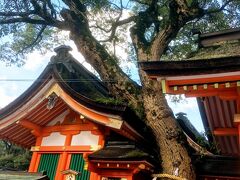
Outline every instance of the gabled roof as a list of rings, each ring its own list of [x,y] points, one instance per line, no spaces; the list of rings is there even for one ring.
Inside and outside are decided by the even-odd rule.
[[[240,43],[237,39],[237,41],[231,42],[224,42],[221,44],[216,45],[209,47],[203,47],[194,52],[191,52],[188,56],[187,58],[190,60],[207,60],[215,58],[233,57],[233,58],[237,56],[239,57],[240,55],[240,51],[239,49]]]
[[[99,79],[90,72],[69,54],[65,57],[58,56],[52,57],[51,61],[44,70],[34,83],[20,96],[14,101],[4,108],[0,110],[0,119],[4,118],[8,114],[14,111],[19,107],[24,104],[30,99],[44,86],[52,79],[62,88],[70,95],[79,102],[86,106],[90,108],[95,108],[101,110],[105,112],[115,111],[116,114],[120,114],[126,109],[126,105],[118,105],[114,106],[113,104],[109,105],[108,104],[98,103],[96,100],[103,98],[111,98],[106,87],[104,85]],[[70,70],[67,68],[69,67],[73,68]],[[62,47],[63,49],[67,47]]]
[[[81,115],[94,122],[116,130],[117,132],[121,133],[121,129],[124,129],[124,133],[132,132],[128,135],[132,138],[142,139],[145,133],[144,129],[145,125],[144,122],[140,121],[133,111],[124,104],[115,103],[113,98],[109,94],[107,89],[101,81],[78,62],[69,54],[70,47],[64,46],[55,49],[57,55],[51,58],[51,61],[35,82],[19,97],[14,101],[4,108],[0,110],[0,137],[11,141],[17,144],[28,147],[34,144],[35,139],[30,130],[22,127],[19,123],[19,121],[29,121],[41,127],[45,126],[50,122],[69,109],[75,111]],[[102,99],[110,99],[114,103],[105,104],[98,101]]]
[[[101,160],[116,160],[120,161],[133,160],[145,160],[150,158],[148,153],[144,151],[138,147],[132,142],[128,141],[121,141],[123,142],[115,141],[110,141],[108,142],[107,142],[105,147],[89,155],[88,158],[92,160],[94,159]]]

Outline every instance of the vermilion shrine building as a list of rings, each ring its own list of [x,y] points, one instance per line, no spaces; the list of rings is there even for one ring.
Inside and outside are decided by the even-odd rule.
[[[136,179],[146,179],[153,170],[155,161],[152,156],[150,151],[142,148],[148,144],[143,134],[148,134],[144,130],[144,125],[127,106],[121,105],[114,101],[109,95],[107,90],[100,80],[87,70],[69,54],[70,47],[62,46],[56,49],[57,55],[52,57],[51,61],[39,77],[28,90],[13,102],[0,111],[0,138],[7,140],[27,148],[30,148],[33,153],[29,169],[29,172],[37,172],[46,171],[50,179],[60,180],[66,178],[65,171],[69,169],[81,173],[76,178],[80,180],[121,179],[129,180]],[[141,144],[141,149],[136,145]]]
[[[219,152],[218,156],[212,154],[212,155],[203,158],[201,162],[197,166],[197,171],[200,179],[210,180],[240,179],[240,162],[239,158],[240,152],[240,50],[240,29],[232,29],[218,32],[203,34],[199,34],[199,50],[186,60],[176,61],[172,61],[144,62],[140,63],[141,68],[146,72],[148,76],[162,84],[162,89],[163,93],[172,94],[185,94],[186,97],[197,97],[199,107],[204,125],[207,132],[209,142],[215,145]]]

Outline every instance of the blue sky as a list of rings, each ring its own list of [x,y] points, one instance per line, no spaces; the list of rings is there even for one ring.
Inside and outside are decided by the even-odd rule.
[[[174,113],[175,114],[179,112],[183,112],[186,113],[188,118],[195,127],[199,132],[204,132],[204,129],[200,115],[199,109],[197,103],[196,98],[192,98],[186,98],[183,102],[177,103],[173,103],[169,101],[168,102],[169,106],[170,106]]]
[[[33,82],[32,80],[36,79],[41,72],[44,68],[46,66],[48,57],[44,57],[40,55],[36,55],[35,53],[28,56],[28,58],[25,66],[21,67],[17,67],[14,65],[10,66],[6,66],[6,64],[0,61],[0,107],[3,107],[17,97],[30,86]],[[19,81],[14,81],[17,80]]]
[[[42,55],[38,52],[34,52],[27,56],[26,63],[23,67],[17,67],[14,65],[10,66],[6,66],[6,64],[0,61],[0,108],[2,108],[8,104],[24,92],[33,82],[40,74],[46,66],[50,60],[51,56],[55,54],[52,49],[52,51],[47,53],[48,54]],[[179,112],[185,112],[190,121],[191,121],[198,131],[202,132],[204,131],[203,127],[195,98],[187,98],[186,101],[179,103],[173,103],[169,102],[169,104],[175,114]],[[85,65],[89,69],[89,65],[85,62],[82,56],[77,52],[76,48],[72,42],[66,43],[71,46],[73,49],[72,53],[75,58]],[[133,65],[128,62],[124,62],[127,63],[122,66],[127,66],[131,69],[134,69],[134,65]],[[135,73],[132,77],[136,76],[136,70],[135,68]]]

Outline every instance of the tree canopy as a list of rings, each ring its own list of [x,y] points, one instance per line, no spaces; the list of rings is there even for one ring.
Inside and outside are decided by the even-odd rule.
[[[76,15],[82,14],[87,27],[85,33],[91,34],[97,41],[107,45],[109,52],[114,54],[115,46],[119,46],[125,42],[130,43],[125,48],[129,51],[134,50],[130,47],[132,42],[137,45],[134,40],[126,39],[130,27],[135,28],[138,35],[139,46],[141,43],[146,49],[157,40],[157,35],[162,33],[172,26],[175,32],[169,32],[169,39],[162,51],[154,60],[158,60],[163,52],[166,56],[163,58],[178,58],[190,51],[194,48],[193,44],[195,39],[191,34],[191,30],[198,29],[204,32],[219,30],[239,26],[239,0],[228,0],[218,1],[204,0],[200,1],[194,0],[175,1],[149,0],[115,0],[111,1],[105,0],[69,0],[10,0],[12,1],[3,0],[0,4],[0,36],[2,40],[1,47],[1,60],[11,63],[16,63],[20,65],[24,62],[23,55],[39,48],[43,51],[63,42],[58,34],[60,30],[70,30],[69,24],[65,19],[69,10]]]
[[[181,133],[176,124],[171,111],[167,105],[165,98],[161,92],[161,84],[148,78],[146,74],[139,68],[139,73],[141,81],[141,86],[135,82],[124,73],[119,65],[121,61],[121,54],[116,54],[116,47],[121,46],[125,49],[129,56],[129,60],[137,62],[144,61],[154,61],[162,59],[167,59],[171,60],[186,57],[187,52],[197,49],[195,44],[196,38],[192,35],[194,31],[199,30],[203,32],[209,32],[239,26],[240,4],[240,0],[119,0],[4,0],[0,2],[0,38],[2,39],[0,49],[0,58],[7,63],[16,63],[20,65],[24,62],[24,55],[36,49],[44,52],[51,47],[62,42],[60,32],[63,31],[69,31],[69,38],[74,41],[79,51],[98,73],[101,79],[109,90],[113,97],[120,99],[134,109],[136,113],[146,124],[152,131],[155,136],[161,158],[161,165],[163,172],[171,174],[177,168],[179,176],[189,179],[194,179],[195,176],[187,150],[179,139]]]

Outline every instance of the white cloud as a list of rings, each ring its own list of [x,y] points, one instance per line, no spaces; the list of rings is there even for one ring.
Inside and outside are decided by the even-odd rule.
[[[52,52],[47,52],[47,53],[43,55],[38,52],[39,51],[35,51],[33,52],[27,56],[26,63],[23,67],[25,70],[32,71],[36,71],[39,67],[44,66],[46,66],[47,62],[49,62],[49,61],[51,57],[54,53]]]
[[[27,56],[26,62],[23,68],[28,71],[35,71],[41,67],[45,67],[50,60],[53,55],[55,55],[54,48],[50,50],[45,54],[41,54],[39,51],[35,51],[28,55]],[[85,59],[84,58],[78,51],[76,46],[73,41],[66,41],[65,44],[71,46],[73,50],[70,52],[76,60],[77,59],[80,63],[84,63]],[[69,32],[64,32],[67,33]]]
[[[73,41],[68,41],[66,44],[70,46],[71,46],[72,50],[70,53],[72,54],[74,58],[78,60],[78,61],[82,63],[83,61],[84,63],[85,59],[82,55],[83,54],[79,53],[75,44]]]
[[[196,103],[196,98],[187,98],[183,97],[185,98],[179,103],[175,103],[170,101],[170,97],[168,96],[166,96],[166,98],[170,107],[171,107],[171,110],[172,108],[174,112],[185,112],[192,109],[197,108],[198,108],[197,101]]]
[[[1,98],[0,105],[0,109],[4,107],[16,98],[17,97],[13,96],[7,95],[7,89],[3,87],[0,87],[0,100]]]

